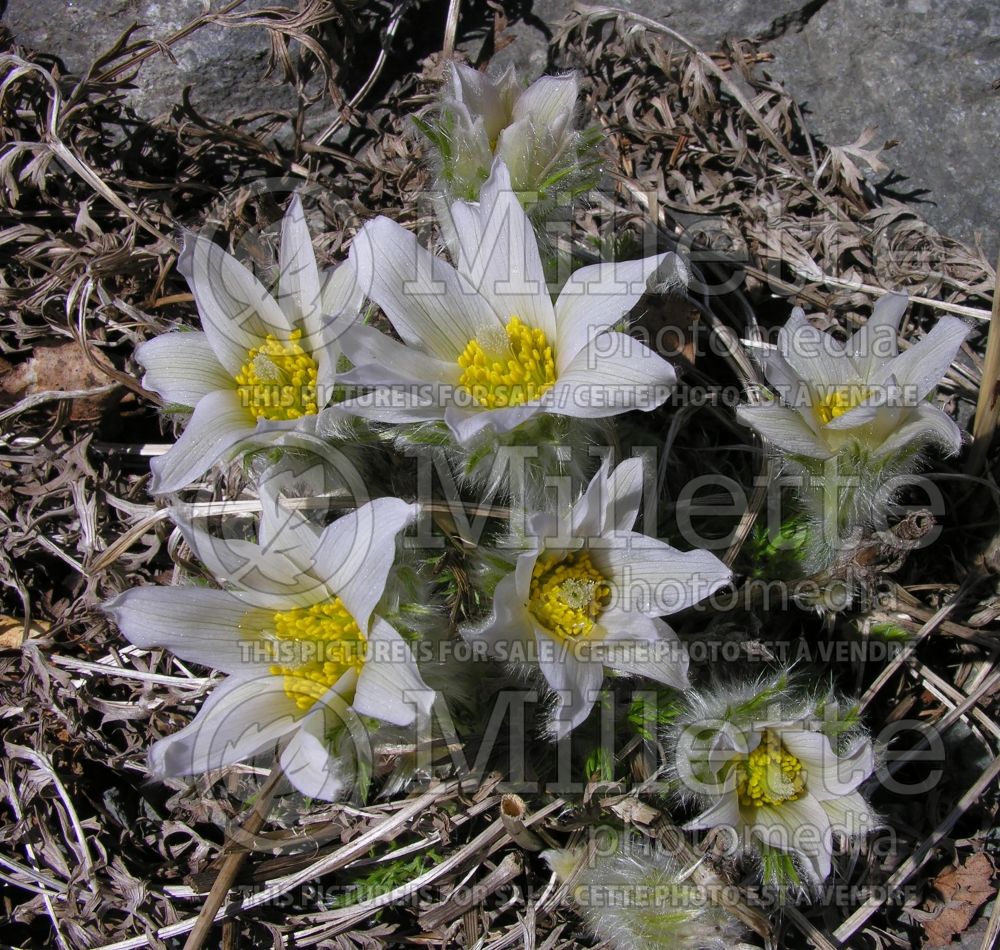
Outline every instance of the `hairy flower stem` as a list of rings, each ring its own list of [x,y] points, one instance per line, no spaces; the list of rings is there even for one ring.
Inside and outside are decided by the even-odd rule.
[[[918,453],[908,448],[887,458],[878,458],[853,445],[826,461],[801,458],[793,464],[801,479],[798,495],[810,520],[802,557],[803,568],[807,574],[825,570],[848,549],[855,547],[875,532],[888,526],[888,510],[895,496],[905,485],[903,479],[912,473],[919,461]]]

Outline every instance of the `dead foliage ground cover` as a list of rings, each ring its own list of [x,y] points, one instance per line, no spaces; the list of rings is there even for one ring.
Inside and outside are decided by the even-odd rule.
[[[272,190],[254,188],[261,178],[306,192],[327,226],[316,242],[321,259],[338,260],[360,222],[382,212],[416,227],[428,174],[406,116],[426,107],[444,66],[426,22],[447,22],[442,6],[396,7],[316,0],[297,9],[229,10],[192,27],[264,25],[272,38],[271,81],[289,83],[299,92],[299,110],[209,120],[187,100],[153,122],[131,113],[124,100],[129,78],[147,57],[169,52],[127,35],[82,77],[62,76],[51,58],[7,44],[0,95],[0,256],[0,519],[0,712],[4,726],[0,863],[8,922],[2,939],[15,946],[162,946],[188,931],[217,872],[228,834],[261,790],[261,770],[239,770],[191,784],[150,785],[144,759],[150,742],[187,721],[212,683],[210,672],[128,647],[99,611],[101,602],[131,585],[171,582],[186,555],[147,493],[149,445],[169,441],[132,358],[138,342],[195,318],[191,297],[175,269],[178,228],[213,225],[236,241],[280,215]],[[915,300],[904,335],[914,339],[943,307],[979,324],[942,387],[959,422],[969,428],[982,380],[986,322],[997,275],[980,253],[932,232],[913,208],[869,186],[891,162],[870,133],[839,149],[814,141],[796,103],[767,78],[767,52],[743,44],[701,53],[650,20],[583,6],[553,39],[552,66],[580,69],[587,89],[585,111],[604,131],[607,175],[602,193],[576,211],[577,242],[593,251],[613,227],[620,245],[651,238],[667,250],[685,229],[701,272],[716,283],[737,276],[731,293],[704,298],[699,318],[685,325],[692,339],[751,340],[783,321],[792,302],[828,315],[831,327],[855,326],[880,288],[906,289]],[[903,653],[881,665],[844,660],[828,664],[843,688],[857,693],[874,723],[908,719],[944,737],[944,772],[928,794],[901,804],[884,795],[874,800],[892,831],[840,861],[841,884],[894,887],[899,900],[863,896],[784,909],[771,917],[770,946],[887,946],[947,945],[985,904],[984,949],[1000,927],[1000,904],[992,903],[997,813],[1000,568],[994,450],[991,459],[937,464],[935,480],[945,503],[937,543],[905,553],[874,544],[853,567],[866,588],[864,605],[846,612],[770,611],[746,598],[727,612],[683,620],[682,634],[728,638],[750,657],[776,642],[859,640],[891,629],[905,640]],[[679,843],[662,801],[640,801],[632,790],[645,774],[640,740],[579,794],[527,796],[532,843],[500,818],[499,773],[463,787],[442,754],[432,783],[360,805],[313,806],[308,813],[274,812],[264,830],[271,838],[241,866],[229,909],[244,909],[210,937],[208,946],[586,946],[567,897],[532,847],[582,842],[595,823],[628,821],[672,847]],[[769,475],[767,463],[725,406],[667,406],[622,438],[670,447],[661,480],[665,537],[677,518],[669,486],[699,474],[725,474],[748,486]],[[733,351],[682,358],[686,383],[743,387],[756,381],[754,366]],[[459,33],[485,59],[505,42],[506,13],[494,7],[465,10]],[[747,578],[754,572],[756,491],[747,516],[734,518],[727,558]],[[461,553],[454,551],[436,582],[452,596],[455,618],[467,610]],[[900,766],[912,780],[939,766],[916,757]],[[374,454],[373,478],[391,478],[391,458]],[[213,497],[234,497],[241,475],[232,471]],[[896,748],[924,748],[911,730]],[[304,822],[310,846],[293,847]]]

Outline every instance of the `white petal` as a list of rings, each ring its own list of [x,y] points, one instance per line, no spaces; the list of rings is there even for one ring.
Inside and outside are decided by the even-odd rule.
[[[352,322],[359,312],[364,300],[364,296],[359,287],[356,272],[350,260],[346,260],[323,272],[320,277],[321,283],[320,295],[321,299],[321,313],[326,318],[350,315]]]
[[[605,516],[602,520],[604,532],[609,533],[613,532],[630,531],[634,525],[643,499],[644,475],[642,458],[633,458],[620,463],[609,476],[607,488],[607,504]]]
[[[886,367],[883,373],[891,371],[900,385],[911,395],[910,402],[921,400],[937,386],[944,376],[972,328],[961,319],[944,315],[936,324],[928,335],[902,353]]]
[[[230,593],[244,602],[261,608],[290,609],[323,601],[329,598],[329,592],[322,582],[307,572],[307,568],[299,559],[302,555],[296,539],[287,535],[271,539],[267,546],[258,545],[239,536],[231,537],[209,532],[198,526],[184,508],[178,507],[172,510],[172,517],[194,555],[220,584],[233,585],[236,589]]]
[[[509,124],[502,129],[497,140],[495,154],[502,160],[509,171],[513,187],[530,198],[534,197],[537,189],[553,169],[554,161],[558,157],[561,144],[559,140],[566,125],[566,120],[558,121],[556,129],[538,130],[529,118],[522,118]]]
[[[516,573],[512,571],[501,578],[495,588],[491,615],[486,622],[479,625],[462,627],[460,631],[463,637],[470,641],[483,641],[492,655],[501,659],[511,656],[515,645],[533,641],[533,627],[524,605],[526,596],[518,595]]]
[[[874,759],[871,744],[866,741],[858,744],[847,757],[838,757],[826,735],[815,730],[794,729],[779,729],[781,741],[785,748],[801,762],[805,773],[807,790],[811,796],[822,802],[851,793],[874,771]]]
[[[434,692],[424,681],[419,672],[410,648],[397,631],[381,618],[375,618],[369,640],[369,656],[360,674],[352,706],[358,713],[402,726],[410,725],[420,717],[429,716],[434,700]]]
[[[656,539],[630,532],[609,548],[591,547],[593,564],[607,577],[612,587],[612,605],[626,611],[636,611],[652,617],[676,613],[698,603],[731,581],[732,573],[715,555],[703,550],[682,552]]]
[[[803,419],[803,414],[794,409],[774,403],[758,406],[738,406],[736,410],[737,419],[749,426],[780,449],[789,453],[819,459],[831,458],[834,453],[830,451]]]
[[[483,409],[469,410],[450,405],[445,409],[444,418],[456,441],[461,445],[469,445],[483,432],[488,429],[498,433],[509,432],[543,412],[538,402],[516,406],[512,406],[496,409]]]
[[[515,101],[522,89],[522,84],[513,65],[507,65],[492,81],[498,95],[506,117],[504,121],[509,121]]]
[[[356,269],[360,289],[382,309],[403,341],[445,361],[455,361],[472,339],[496,334],[502,327],[490,304],[472,288],[450,265],[434,257],[416,241],[415,236],[388,218],[380,217],[365,225],[353,241],[349,257]]]
[[[150,750],[150,771],[158,778],[195,775],[244,760],[268,748],[296,726],[298,709],[284,691],[282,678],[265,674],[251,677],[227,677],[211,694],[193,721],[180,731],[155,743]]]
[[[861,427],[875,420],[879,414],[880,406],[875,402],[867,402],[856,406],[825,424],[823,428],[834,431],[846,431]]]
[[[317,383],[322,387],[321,398],[324,405],[329,397],[323,398],[335,384],[337,365],[341,351],[341,341],[345,332],[358,323],[361,308],[364,298],[358,287],[357,277],[352,263],[347,260],[321,274],[320,306],[307,316],[305,325],[306,337],[302,347],[312,354],[317,363]]]
[[[733,792],[724,795],[709,808],[683,826],[685,830],[713,829],[718,827],[727,828],[736,828],[740,825],[742,820],[738,805],[737,797]]]
[[[889,293],[878,300],[869,319],[847,342],[846,350],[853,358],[860,378],[865,382],[878,370],[898,355],[898,335],[900,322],[908,303],[907,295],[903,293]]]
[[[355,367],[340,377],[344,383],[362,385],[382,385],[390,383],[429,382],[452,386],[457,384],[461,371],[456,362],[443,361],[393,340],[371,327],[358,325],[345,332],[341,340],[343,352]]]
[[[481,117],[490,140],[494,140],[509,119],[508,111],[505,107],[496,83],[484,74],[473,68],[454,61],[451,65],[451,87],[454,98],[466,106],[470,115]]]
[[[669,254],[659,254],[639,260],[588,265],[577,270],[569,277],[560,293],[555,306],[557,330],[557,368],[560,374],[579,353],[601,333],[627,315],[646,291],[648,279]]]
[[[384,592],[388,574],[396,557],[396,538],[399,532],[416,517],[417,507],[395,498],[379,498],[340,518],[324,530],[315,557],[313,573],[324,581],[330,591],[340,598],[361,629],[367,630],[372,611]]]
[[[543,76],[530,85],[514,102],[513,116],[515,120],[526,118],[533,122],[538,130],[544,130],[556,122],[572,116],[575,110],[579,91],[579,81],[575,72],[562,76]]]
[[[313,799],[324,801],[336,801],[348,796],[355,773],[353,767],[341,757],[333,757],[323,729],[324,719],[322,713],[318,710],[305,716],[280,753],[279,759],[284,774],[295,789],[301,794]]]
[[[149,461],[153,476],[150,490],[156,495],[180,490],[205,473],[241,441],[249,437],[255,430],[254,421],[235,390],[219,390],[207,394],[199,401],[177,442],[164,455]]]
[[[876,453],[877,457],[884,457],[904,449],[910,450],[929,444],[937,445],[948,455],[957,454],[961,449],[963,438],[962,431],[954,421],[939,408],[929,403],[922,403],[915,411],[907,422],[902,425],[879,446]]]
[[[312,798],[331,801],[346,797],[352,789],[360,764],[371,767],[373,755],[369,736],[356,712],[349,706],[345,698],[354,695],[358,675],[352,670],[344,674],[298,722],[297,727],[282,750],[280,761],[284,772],[297,791]],[[330,743],[332,737],[336,739],[336,757]]]
[[[442,113],[454,124],[454,133],[451,138],[452,153],[447,162],[450,173],[449,190],[458,196],[471,200],[477,197],[481,185],[488,176],[493,159],[493,147],[483,116],[472,116],[466,106],[460,103],[442,103]],[[450,248],[452,235],[448,234],[448,214],[440,215],[446,242]],[[443,199],[443,196],[434,196],[433,200]]]
[[[687,674],[689,659],[687,652],[674,631],[664,622],[610,608],[601,615],[599,622],[608,633],[604,640],[593,642],[592,653],[606,667],[651,679],[677,689],[685,689],[689,686]]]
[[[163,646],[184,660],[231,674],[244,672],[263,663],[260,653],[254,651],[254,630],[271,615],[267,612],[254,610],[224,591],[191,587],[163,587],[147,586],[126,591],[103,606],[127,639],[135,645],[147,649]]]
[[[195,331],[163,334],[145,342],[136,350],[136,358],[146,370],[141,383],[146,389],[156,392],[169,404],[194,407],[201,398],[214,391],[235,388],[235,381],[219,362],[209,345],[205,332]]]
[[[574,644],[564,640],[557,641],[537,628],[536,639],[540,669],[556,697],[556,704],[549,723],[549,730],[555,739],[562,739],[587,718],[597,699],[604,675],[603,667],[600,662],[579,658],[574,653]]]
[[[554,311],[548,292],[534,231],[511,186],[509,173],[503,162],[499,160],[494,163],[491,174],[481,191],[478,206],[457,202],[452,211],[459,251],[458,270],[492,306],[502,324],[506,325],[514,315],[528,326],[542,330],[550,344],[555,345],[557,335]]]
[[[527,605],[530,592],[530,583],[535,565],[547,539],[555,537],[557,521],[553,516],[547,513],[537,513],[529,519],[529,536],[536,546],[518,556],[515,567],[514,574],[516,584],[515,590],[520,601],[523,605]]]
[[[415,423],[441,421],[444,416],[443,400],[435,397],[434,391],[428,392],[408,384],[397,384],[390,387],[381,387],[369,393],[338,403],[336,408],[342,412],[362,418],[388,423]]]
[[[877,827],[879,823],[872,808],[859,791],[823,801],[821,805],[828,816],[834,833],[849,838],[869,833]]]
[[[328,467],[320,463],[311,465],[303,470],[294,470],[287,458],[265,470],[258,479],[257,490],[262,506],[258,531],[258,543],[264,550],[277,550],[289,556],[299,565],[307,565],[312,562],[319,543],[320,530],[305,514],[287,505],[284,497],[320,497],[340,486]]]
[[[198,235],[186,234],[177,264],[178,271],[186,278],[195,298],[203,329],[215,354],[230,375],[235,377],[247,359],[248,351],[262,342],[269,333],[285,339],[292,329],[282,309],[252,273],[231,255],[208,239]]]
[[[767,846],[802,855],[808,862],[813,872],[820,881],[824,880],[830,875],[832,854],[832,835],[829,818],[825,809],[809,794],[799,799],[785,801],[775,806],[766,806],[753,809],[752,830]]]
[[[282,221],[279,260],[278,301],[290,325],[302,324],[303,329],[317,327],[320,320],[321,301],[319,273],[302,202],[298,195],[293,195]]]
[[[808,427],[816,431],[819,427],[811,408],[816,397],[808,386],[781,355],[775,351],[767,355],[762,361],[763,369],[769,385],[780,396],[780,403],[797,411]]]
[[[796,308],[784,327],[778,332],[777,349],[794,371],[804,380],[814,387],[838,387],[859,380],[853,362],[844,350],[844,346],[831,335],[812,326],[801,309]]]
[[[543,406],[556,413],[579,418],[598,418],[616,415],[634,409],[647,411],[655,408],[665,401],[676,381],[676,374],[668,363],[636,339],[617,332],[607,332],[594,340],[578,354],[558,377],[557,383],[541,400]]]
[[[825,734],[818,731],[799,727],[793,726],[777,730],[783,746],[799,760],[810,775],[816,774],[817,776],[835,764],[836,756],[829,739]]]
[[[856,790],[873,772],[875,768],[874,752],[871,742],[864,740],[856,745],[847,755],[838,757],[824,773],[821,786],[817,791],[810,790],[813,795],[820,799],[843,796]]]
[[[609,505],[609,483],[610,455],[603,460],[599,470],[593,477],[580,497],[573,506],[568,527],[573,538],[591,539],[600,537],[605,531],[605,522]]]

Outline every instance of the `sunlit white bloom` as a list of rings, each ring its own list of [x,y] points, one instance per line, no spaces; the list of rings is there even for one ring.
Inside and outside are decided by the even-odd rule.
[[[233,454],[251,437],[273,438],[289,430],[310,430],[332,395],[339,353],[337,339],[344,327],[356,320],[361,302],[352,268],[346,263],[322,274],[318,270],[301,201],[294,197],[282,222],[277,297],[271,295],[249,269],[205,236],[186,235],[177,267],[187,280],[197,303],[202,331],[166,333],[143,344],[135,355],[145,369],[142,385],[160,395],[168,406],[194,409],[181,436],[165,455],[151,461],[153,493],[178,491]]]
[[[466,638],[485,641],[492,656],[516,664],[536,663],[557,699],[549,729],[556,738],[564,737],[587,717],[597,698],[607,668],[646,677],[676,688],[686,687],[688,658],[674,631],[660,618],[694,605],[730,581],[731,571],[713,555],[704,551],[682,552],[656,539],[633,531],[642,496],[642,461],[635,459],[620,463],[611,473],[606,462],[573,508],[559,517],[542,511],[528,516],[526,545],[514,568],[496,584],[491,615],[483,625],[462,630]]]
[[[429,254],[411,233],[383,216],[365,225],[353,242],[350,255],[362,290],[381,308],[403,342],[396,341],[370,327],[356,326],[343,333],[342,347],[354,366],[342,379],[374,390],[340,404],[345,410],[385,422],[414,423],[444,420],[456,443],[467,446],[487,430],[506,434],[544,412],[591,420],[634,409],[651,409],[663,402],[676,378],[671,366],[642,343],[613,328],[639,300],[666,254],[634,261],[586,266],[571,274],[554,305],[547,290],[537,244],[530,224],[512,192],[507,168],[498,161],[477,205],[457,201],[450,210],[458,249],[456,268]]]
[[[576,74],[542,77],[523,90],[512,67],[495,79],[461,63],[452,63],[437,117],[421,127],[436,149],[442,187],[454,198],[476,200],[496,158],[502,159],[509,170],[513,189],[533,200],[555,190],[568,193],[592,181],[596,160],[592,137],[581,133],[575,128],[579,83]]]
[[[971,328],[958,318],[942,316],[927,335],[900,354],[897,342],[899,324],[907,303],[906,295],[895,293],[881,297],[867,323],[844,343],[810,325],[802,309],[797,309],[779,333],[776,350],[763,358],[764,375],[780,398],[761,406],[741,406],[737,411],[739,418],[762,434],[784,453],[807,459],[825,460],[844,452],[861,453],[873,463],[914,455],[927,445],[936,445],[952,455],[961,448],[961,432],[955,423],[928,399],[949,367]]]
[[[415,516],[415,506],[394,498],[377,498],[319,531],[302,515],[279,504],[276,496],[264,499],[257,543],[214,537],[176,514],[188,545],[225,588],[220,590],[197,587],[145,587],[126,591],[106,607],[126,638],[142,648],[164,647],[183,659],[228,673],[189,725],[152,745],[149,768],[156,777],[188,776],[223,767],[281,745],[280,762],[287,777],[302,794],[330,801],[350,792],[352,772],[368,752],[359,715],[405,726],[428,714],[434,696],[421,677],[407,643],[376,611],[396,554],[396,536]],[[331,741],[337,741],[340,754],[331,751]]]
[[[685,826],[689,829],[721,829],[723,846],[757,857],[766,882],[782,885],[823,882],[831,873],[834,835],[848,839],[871,831],[878,822],[858,787],[875,771],[873,744],[856,723],[840,718],[840,704],[831,696],[820,697],[790,688],[783,679],[764,683],[752,683],[690,693],[690,710],[672,725],[672,760],[669,764],[681,794],[700,804],[704,810]]]
[[[614,853],[588,853],[587,849],[544,851],[542,856],[561,881],[569,885],[569,892],[588,928],[598,940],[614,950],[750,950],[750,945],[738,942],[745,929],[736,919],[715,903],[706,888],[694,883],[691,877],[694,868],[684,868],[671,852],[638,835],[625,837]]]

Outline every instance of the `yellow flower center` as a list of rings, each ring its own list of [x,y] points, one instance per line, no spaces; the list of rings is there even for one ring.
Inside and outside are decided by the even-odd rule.
[[[317,701],[350,669],[361,670],[365,660],[366,638],[339,598],[309,607],[274,613],[273,641],[268,642],[275,661],[268,669],[272,675],[284,677],[284,690],[300,709],[307,710]]]
[[[606,579],[592,564],[589,554],[585,551],[570,554],[561,561],[540,557],[533,568],[528,607],[532,614],[548,631],[562,638],[588,637],[597,619],[610,601],[611,591]]]
[[[805,781],[800,760],[786,750],[777,735],[764,729],[760,743],[738,767],[737,793],[740,805],[751,807],[760,807],[764,805],[778,805],[784,802],[798,800],[805,792]]]
[[[236,377],[241,401],[257,420],[263,419],[286,421],[317,413],[317,362],[300,345],[302,330],[295,330],[285,342],[269,334],[262,345],[249,350],[247,360]]]
[[[820,392],[819,401],[815,407],[816,415],[821,424],[825,425],[861,404],[870,394],[870,389],[856,383],[848,386],[832,387]]]
[[[552,348],[542,331],[525,326],[517,316],[513,316],[502,334],[492,341],[471,340],[457,360],[462,372],[458,383],[467,390],[477,404],[490,409],[521,405],[539,398],[553,386],[556,380],[555,367]]]

